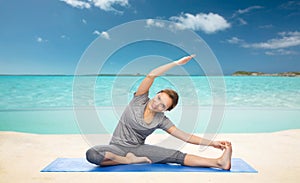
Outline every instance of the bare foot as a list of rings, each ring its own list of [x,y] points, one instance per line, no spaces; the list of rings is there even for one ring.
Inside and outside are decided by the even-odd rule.
[[[232,147],[230,143],[229,143],[227,144],[226,145],[225,150],[223,154],[218,160],[218,164],[220,167],[221,168],[225,170],[230,170],[231,166],[231,161],[232,151]]]
[[[143,163],[151,163],[151,160],[149,158],[145,157],[138,157],[134,155],[135,154],[129,152],[129,153],[126,154],[126,158],[128,158],[128,159],[130,163],[130,164]]]

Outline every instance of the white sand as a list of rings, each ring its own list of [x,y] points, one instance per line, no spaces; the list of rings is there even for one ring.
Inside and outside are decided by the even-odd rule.
[[[58,157],[85,157],[85,151],[90,147],[81,135],[41,135],[11,132],[0,132],[0,182],[6,183],[23,182],[21,183],[31,182],[70,182],[74,183],[79,182],[105,182],[109,183],[116,182],[156,182],[236,182],[299,182],[300,178],[300,159],[297,157],[300,152],[300,129],[271,133],[241,134],[219,134],[217,139],[231,141],[233,145],[233,157],[240,157],[256,169],[259,173],[204,173],[199,172],[187,173],[183,172],[169,173],[164,172],[160,173],[147,172],[139,173],[129,172],[119,173],[65,172],[67,173],[60,172],[56,173],[50,172],[39,172],[48,164]],[[204,151],[199,151],[199,147],[192,145],[187,145],[181,150],[188,152],[209,157],[216,157],[223,153],[219,150],[209,148]],[[166,137],[166,135],[153,135],[148,142],[155,143],[161,139]],[[108,143],[109,136],[103,135],[99,143]]]

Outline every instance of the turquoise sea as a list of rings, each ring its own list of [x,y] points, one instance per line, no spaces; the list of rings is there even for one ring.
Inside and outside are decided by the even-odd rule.
[[[111,133],[118,121],[119,114],[116,114],[115,110],[116,106],[121,109],[128,103],[137,87],[143,76],[104,76],[92,77],[92,81],[93,95],[89,95],[90,91],[87,87],[91,87],[85,82],[78,84],[78,77],[72,76],[0,76],[0,131],[11,131],[52,134],[76,134],[81,133],[80,125],[74,111],[74,105],[81,106],[82,110],[89,110],[91,107],[98,112],[99,117],[105,128],[107,133]],[[218,132],[231,133],[268,132],[300,128],[300,78],[294,77],[248,77],[226,76],[221,78],[225,85],[220,90],[224,91],[224,104],[213,100],[214,93],[211,89],[212,85],[209,77],[201,76],[164,76],[157,79],[154,84],[150,93],[150,97],[163,88],[171,88],[179,90],[180,100],[178,109],[173,112],[166,113],[176,124],[176,120],[180,119],[180,111],[184,106],[188,106],[189,111],[192,113],[195,106],[200,115],[195,128],[193,128],[193,132],[198,133],[203,132],[210,118],[212,105],[218,105],[222,104],[224,108],[224,114],[221,127]],[[85,118],[88,121],[93,119],[88,116]],[[81,76],[81,78],[90,78],[87,76]]]

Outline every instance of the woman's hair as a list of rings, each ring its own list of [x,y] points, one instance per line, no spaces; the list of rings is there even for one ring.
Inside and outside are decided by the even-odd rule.
[[[159,93],[166,93],[172,100],[172,105],[166,110],[170,111],[177,105],[179,97],[176,91],[175,91],[171,89],[165,89],[158,92]]]

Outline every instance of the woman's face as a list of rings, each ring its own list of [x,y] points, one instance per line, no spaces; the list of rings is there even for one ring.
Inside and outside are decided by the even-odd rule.
[[[156,96],[152,99],[151,99],[149,107],[150,109],[151,110],[155,112],[162,112],[167,110],[172,104],[172,99],[168,96],[169,95],[163,92],[160,93],[156,94]]]

